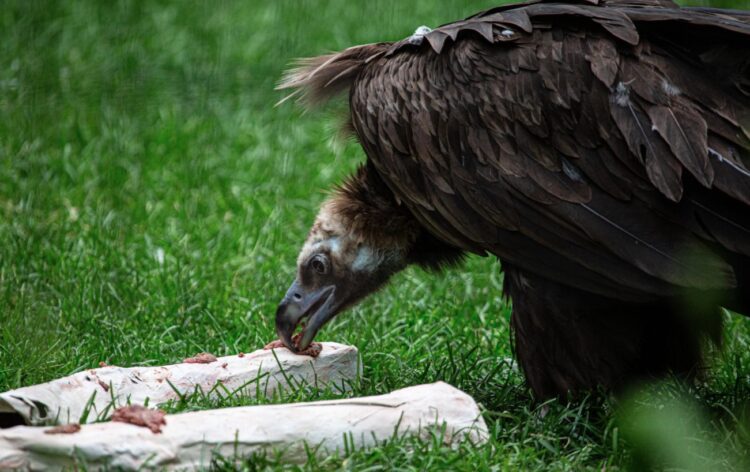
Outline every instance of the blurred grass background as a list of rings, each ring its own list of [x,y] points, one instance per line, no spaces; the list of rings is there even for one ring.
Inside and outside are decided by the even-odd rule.
[[[274,308],[293,277],[296,254],[327,188],[343,179],[364,157],[358,146],[333,140],[338,120],[330,113],[307,115],[291,104],[273,107],[282,96],[272,88],[290,60],[363,43],[404,38],[422,24],[436,26],[497,4],[497,0],[453,1],[345,0],[203,1],[17,1],[3,1],[0,15],[0,391],[48,380],[96,365],[100,361],[118,365],[171,363],[202,350],[224,355],[253,350],[273,339]],[[406,440],[308,465],[312,468],[428,469],[432,468],[576,470],[671,464],[671,458],[648,453],[638,441],[652,433],[622,423],[622,415],[665,421],[653,415],[674,399],[686,405],[702,419],[687,426],[684,444],[697,444],[714,452],[704,465],[735,468],[747,460],[744,409],[750,394],[750,324],[739,316],[727,317],[727,342],[704,383],[690,390],[672,383],[631,403],[618,418],[616,401],[598,396],[572,405],[535,405],[509,360],[508,307],[501,298],[502,275],[495,260],[471,258],[464,268],[436,277],[411,268],[398,276],[388,288],[328,326],[318,338],[354,344],[363,352],[364,376],[351,395],[382,393],[417,383],[446,380],[474,395],[484,408],[494,436],[487,448],[448,451],[435,444]],[[281,466],[271,457],[216,463],[219,468]],[[335,397],[332,392],[308,391],[274,401]],[[750,8],[748,0],[703,1],[703,5]],[[199,399],[180,409],[218,406]],[[239,397],[217,405],[253,403]]]

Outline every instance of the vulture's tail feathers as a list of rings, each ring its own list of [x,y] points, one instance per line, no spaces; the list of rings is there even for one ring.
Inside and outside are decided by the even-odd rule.
[[[353,82],[367,63],[385,53],[391,44],[385,43],[377,43],[352,47],[340,52],[316,57],[299,59],[287,70],[277,88],[279,90],[296,89],[291,93],[283,98],[277,105],[295,97],[306,106],[310,107],[321,104],[340,94],[349,90]]]

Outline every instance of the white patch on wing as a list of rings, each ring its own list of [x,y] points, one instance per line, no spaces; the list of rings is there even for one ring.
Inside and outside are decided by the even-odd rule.
[[[676,86],[672,84],[665,80],[663,80],[661,85],[663,90],[667,95],[672,96],[676,96],[681,94],[681,90]]]
[[[629,96],[630,92],[628,88],[625,83],[619,82],[616,87],[614,99],[616,104],[619,106],[624,107],[628,106],[630,103],[630,98]]]
[[[407,43],[415,45],[419,45],[422,43],[424,36],[425,36],[432,31],[429,27],[422,25],[415,30],[414,34],[407,38]]]

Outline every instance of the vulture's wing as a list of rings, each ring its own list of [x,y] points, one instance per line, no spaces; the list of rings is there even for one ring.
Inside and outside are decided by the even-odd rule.
[[[326,79],[333,84],[347,73],[355,74],[350,98],[353,123],[364,149],[392,190],[434,234],[457,246],[479,253],[489,252],[514,265],[564,283],[609,296],[632,299],[671,294],[683,287],[718,289],[735,287],[733,260],[750,256],[750,16],[710,10],[645,7],[668,4],[658,0],[634,0],[593,6],[594,0],[578,4],[534,3],[516,8],[501,7],[398,43],[371,46],[364,67],[332,69]]]

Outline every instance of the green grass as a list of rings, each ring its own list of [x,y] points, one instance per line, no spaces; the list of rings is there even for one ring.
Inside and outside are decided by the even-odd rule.
[[[338,121],[332,114],[305,115],[293,105],[273,106],[281,95],[272,89],[289,60],[367,42],[402,39],[422,24],[435,25],[459,18],[497,2],[307,0],[184,2],[19,1],[3,3],[0,16],[0,391],[40,382],[107,362],[123,366],[171,363],[202,350],[225,355],[256,349],[272,339],[274,307],[293,278],[296,254],[327,188],[340,181],[365,157],[357,146],[332,140]],[[436,441],[395,440],[376,448],[307,464],[310,469],[465,469],[611,470],[654,460],[639,439],[664,436],[639,429],[621,418],[633,414],[647,424],[673,399],[691,395],[697,420],[684,428],[684,444],[699,444],[715,453],[701,459],[714,466],[731,466],[747,459],[744,407],[750,396],[750,322],[737,316],[728,318],[726,346],[704,384],[687,391],[672,383],[623,410],[611,398],[595,397],[569,405],[533,403],[519,373],[509,365],[509,307],[501,298],[502,275],[495,260],[471,258],[464,267],[438,277],[411,268],[398,276],[388,288],[327,326],[318,338],[353,344],[360,348],[365,372],[351,395],[378,394],[413,384],[445,380],[470,393],[481,403],[493,436],[487,447],[447,450]],[[266,457],[217,459],[217,468],[281,467],[272,454]],[[216,402],[198,396],[171,407],[172,411],[255,402],[242,397]],[[279,402],[336,397],[334,393],[304,390],[271,400]],[[747,2],[724,2],[721,6],[748,7]]]

